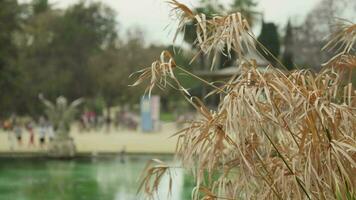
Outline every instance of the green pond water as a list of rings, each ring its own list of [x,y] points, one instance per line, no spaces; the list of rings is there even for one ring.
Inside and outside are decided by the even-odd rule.
[[[132,200],[145,199],[141,196],[137,196],[136,192],[139,184],[138,179],[151,156],[130,156],[123,159],[118,157],[114,158],[80,159],[62,161],[60,160],[36,159],[19,158],[13,159],[0,158],[0,200]],[[181,200],[189,198],[190,194],[189,182],[181,171],[175,172],[173,190],[171,197],[172,200]],[[156,199],[167,200],[168,178],[166,177],[162,182],[159,193]],[[170,158],[164,158],[163,159],[170,160]]]

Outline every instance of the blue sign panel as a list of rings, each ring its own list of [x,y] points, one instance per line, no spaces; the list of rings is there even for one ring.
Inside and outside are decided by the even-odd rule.
[[[151,101],[149,97],[147,96],[143,96],[141,99],[141,127],[143,132],[149,132],[153,131],[153,122],[151,112]]]

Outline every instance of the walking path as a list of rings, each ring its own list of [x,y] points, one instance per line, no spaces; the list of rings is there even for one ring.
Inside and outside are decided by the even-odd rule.
[[[169,154],[174,153],[177,141],[177,137],[169,137],[176,132],[175,123],[164,123],[160,131],[152,133],[144,133],[140,131],[134,131],[111,128],[109,132],[104,128],[98,131],[80,132],[76,127],[72,128],[71,135],[75,141],[78,154],[93,155],[101,154],[105,153],[114,154],[122,152],[123,150],[127,153],[133,153],[148,154],[152,153],[163,154]],[[45,153],[45,147],[40,148],[39,144],[38,131],[36,128],[35,147],[29,147],[29,134],[27,131],[23,131],[22,145],[20,146],[16,144],[13,150],[10,149],[11,145],[7,132],[0,131],[0,154],[32,154]]]

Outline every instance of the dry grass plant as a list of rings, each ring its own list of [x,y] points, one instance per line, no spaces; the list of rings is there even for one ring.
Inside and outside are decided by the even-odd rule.
[[[186,6],[174,0],[170,0],[173,10],[178,15],[179,23],[178,32],[184,29],[186,23],[193,21],[196,25],[197,38],[196,42],[204,54],[223,52],[223,48],[227,47],[227,54],[237,52],[239,73],[219,87],[200,78],[178,66],[169,52],[163,52],[160,59],[142,71],[135,85],[142,83],[146,79],[151,80],[147,89],[149,95],[155,86],[163,88],[167,85],[177,88],[201,116],[189,124],[189,126],[178,132],[177,157],[184,169],[190,172],[194,178],[196,185],[192,190],[192,199],[226,199],[230,200],[239,199],[356,199],[356,91],[351,82],[352,70],[356,68],[356,59],[353,48],[356,40],[356,24],[343,23],[324,48],[337,54],[327,62],[318,73],[306,69],[287,72],[269,64],[264,72],[257,69],[256,62],[245,57],[248,51],[256,51],[256,41],[247,22],[240,13],[234,13],[227,16],[218,16],[208,19],[202,13],[195,13]],[[200,80],[215,89],[212,95],[218,95],[221,100],[216,110],[210,110],[196,97],[191,96],[180,84],[174,74],[177,69]],[[158,188],[159,182],[163,175],[171,170],[169,166],[159,161],[157,166],[149,167],[143,177],[142,187],[147,194],[152,195]]]

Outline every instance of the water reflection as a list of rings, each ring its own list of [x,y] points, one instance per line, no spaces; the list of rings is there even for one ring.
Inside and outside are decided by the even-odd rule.
[[[138,184],[138,178],[150,157],[138,157],[129,157],[124,164],[120,158],[100,159],[84,159],[68,161],[61,161],[38,159],[0,159],[0,199],[31,200],[47,199],[60,200],[84,200],[91,199],[114,200],[135,200],[144,198],[136,196]],[[172,195],[172,200],[181,200],[184,193],[183,189],[184,179],[182,171],[178,170],[174,174],[174,183]],[[164,177],[157,199],[167,199],[168,181],[168,177]]]

